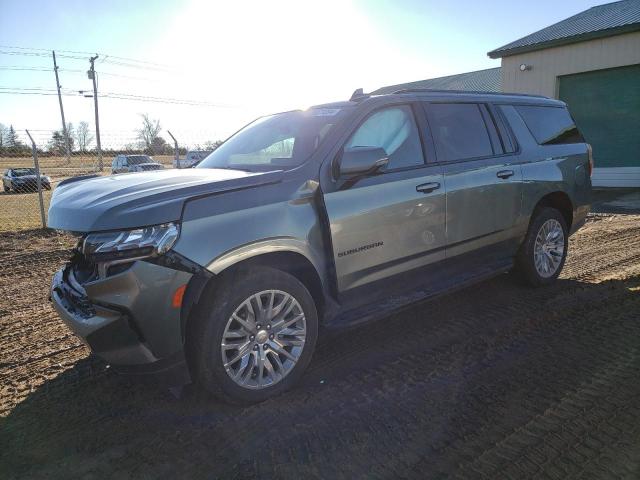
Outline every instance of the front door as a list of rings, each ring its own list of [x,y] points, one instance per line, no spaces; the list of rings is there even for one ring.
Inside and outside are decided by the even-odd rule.
[[[343,148],[362,147],[375,147],[384,149],[389,159],[389,164],[376,174],[355,179],[343,176],[338,179],[336,190],[324,194],[324,198],[330,225],[339,292],[367,285],[433,262],[444,259],[445,233],[445,200],[444,181],[441,166],[426,163],[421,139],[413,107],[409,105],[393,105],[370,113],[345,144]]]

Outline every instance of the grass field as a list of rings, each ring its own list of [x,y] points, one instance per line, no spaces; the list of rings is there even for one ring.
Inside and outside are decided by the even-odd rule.
[[[27,193],[7,193],[0,190],[0,232],[7,232],[41,227],[41,221],[38,196],[37,192]],[[74,176],[98,173],[108,176],[111,172],[112,155],[103,157],[103,163],[104,167],[102,172],[97,171],[98,159],[95,155],[74,156],[68,160],[63,157],[39,157],[40,172],[52,178],[52,189],[63,180]],[[0,157],[0,173],[4,174],[7,169],[21,167],[34,167],[33,157]],[[168,168],[172,166],[173,156],[169,155],[153,156],[153,159]],[[48,209],[51,191],[43,191],[43,197],[45,209],[45,214]]]

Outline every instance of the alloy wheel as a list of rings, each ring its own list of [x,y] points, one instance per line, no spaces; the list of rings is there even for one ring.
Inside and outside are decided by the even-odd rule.
[[[537,273],[542,277],[548,278],[554,275],[560,266],[564,255],[565,245],[565,237],[563,228],[559,221],[555,219],[548,219],[540,228],[536,237],[534,247],[534,262]]]
[[[239,304],[228,320],[222,337],[221,350],[223,365],[230,378],[241,387],[251,389],[260,389],[272,386],[280,381],[290,373],[298,361],[302,353],[306,338],[306,320],[304,312],[298,301],[291,295],[281,290],[266,290],[252,295]]]

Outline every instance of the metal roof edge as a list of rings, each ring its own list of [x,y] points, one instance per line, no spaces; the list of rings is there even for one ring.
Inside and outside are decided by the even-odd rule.
[[[492,59],[502,58],[522,53],[526,53],[580,42],[594,39],[603,38],[636,31],[640,31],[640,22],[606,29],[604,29],[585,33],[548,41],[531,44],[509,49],[501,50],[502,47],[488,52],[487,56]]]

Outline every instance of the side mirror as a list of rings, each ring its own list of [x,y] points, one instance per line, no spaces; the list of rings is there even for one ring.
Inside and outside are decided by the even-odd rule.
[[[354,148],[345,149],[342,155],[340,166],[340,174],[347,176],[360,175],[373,173],[388,164],[389,160],[387,153],[383,148],[377,147],[352,147]]]

